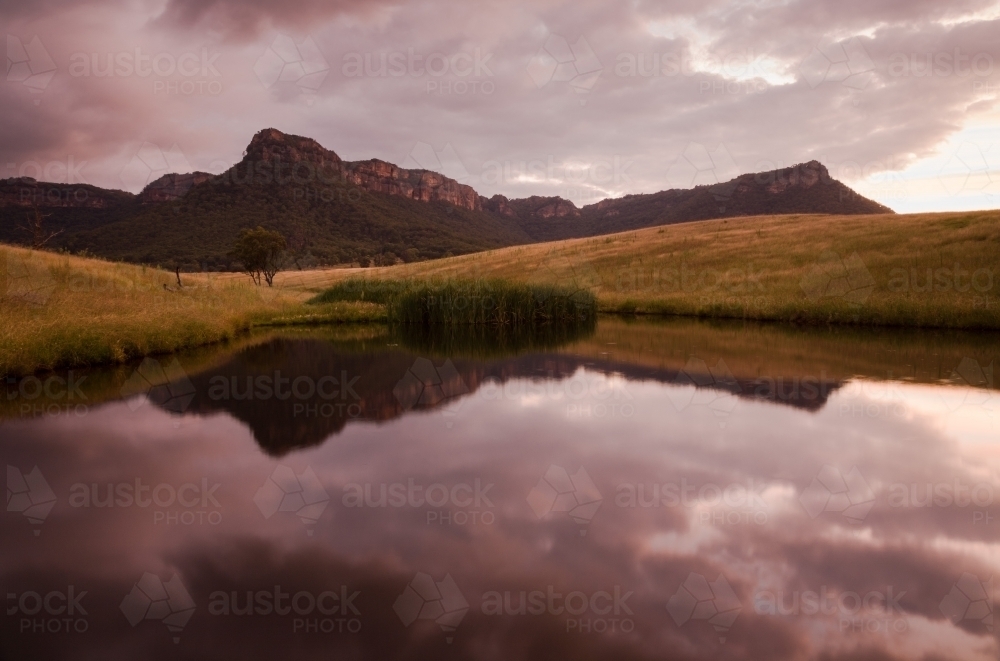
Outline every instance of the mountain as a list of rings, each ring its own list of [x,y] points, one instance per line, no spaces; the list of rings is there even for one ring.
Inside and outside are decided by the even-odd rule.
[[[41,211],[47,232],[60,232],[46,246],[134,262],[176,266],[191,270],[227,270],[235,267],[227,255],[240,229],[260,225],[282,232],[299,267],[343,263],[381,264],[428,259],[526,243],[589,236],[665,224],[734,216],[788,213],[876,214],[893,212],[831,178],[826,168],[816,161],[769,172],[743,175],[725,183],[612,198],[580,208],[560,197],[507,198],[499,194],[487,199],[469,186],[430,170],[402,168],[380,160],[346,161],[311,138],[289,135],[272,128],[255,133],[240,162],[218,176],[202,172],[166,174],[149,183],[138,195],[81,184],[53,184],[22,178],[0,180],[0,242],[28,243],[25,214]]]
[[[510,218],[536,242],[591,236],[675,223],[726,217],[802,213],[843,214],[894,214],[890,208],[863,197],[829,175],[828,169],[816,160],[782,169],[742,175],[730,181],[687,189],[673,189],[651,194],[637,194],[607,199],[578,209],[570,201],[555,197],[532,197],[514,201],[495,195],[485,207]]]

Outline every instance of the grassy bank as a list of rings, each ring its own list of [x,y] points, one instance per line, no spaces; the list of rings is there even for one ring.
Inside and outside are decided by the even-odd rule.
[[[508,248],[472,255],[363,271],[367,277],[445,282],[451,278],[502,278],[525,283],[545,283],[589,290],[597,296],[600,311],[818,323],[1000,330],[1000,211],[866,216],[786,216],[738,218],[683,224],[598,237]],[[358,269],[285,274],[295,286],[316,290],[358,273]]]
[[[139,357],[231,339],[256,327],[283,325],[384,319],[384,310],[375,304],[346,302],[306,307],[302,303],[307,296],[297,291],[255,287],[246,279],[217,280],[209,276],[182,276],[183,287],[178,287],[175,274],[143,267],[28,250],[0,245],[0,375],[21,375],[45,369],[119,363]]]

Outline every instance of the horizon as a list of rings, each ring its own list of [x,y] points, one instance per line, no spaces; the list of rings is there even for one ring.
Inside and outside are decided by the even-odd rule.
[[[601,199],[723,182],[738,176],[818,160],[844,185],[900,213],[1000,208],[1000,75],[998,62],[1000,11],[995,2],[968,0],[945,7],[887,0],[852,4],[849,11],[833,11],[827,2],[758,7],[748,2],[712,2],[668,9],[557,3],[513,12],[490,6],[447,8],[428,3],[319,6],[309,2],[259,3],[249,8],[228,0],[205,6],[186,0],[151,2],[100,1],[0,7],[7,22],[8,59],[1,132],[3,178],[26,176],[57,183],[82,183],[134,192],[168,171],[220,173],[239,160],[254,126],[312,138],[348,161],[379,159],[405,168],[434,170],[471,186],[484,197],[560,196],[581,207]]]

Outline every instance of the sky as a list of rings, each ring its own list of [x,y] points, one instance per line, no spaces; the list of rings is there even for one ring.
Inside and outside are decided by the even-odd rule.
[[[29,176],[48,181],[90,184],[139,192],[146,183],[169,171],[221,172],[240,158],[253,133],[266,127],[310,137],[348,161],[372,158],[442,172],[488,196],[560,195],[582,206],[609,197],[725,181],[735,176],[819,159],[837,179],[899,212],[1000,208],[1000,2],[983,0],[703,0],[604,2],[554,0],[465,2],[364,0],[0,0],[7,49],[6,76],[0,88],[0,177]]]

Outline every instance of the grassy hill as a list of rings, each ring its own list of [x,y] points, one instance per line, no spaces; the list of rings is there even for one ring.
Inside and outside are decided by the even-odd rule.
[[[517,281],[568,284],[595,292],[602,311],[827,323],[1000,329],[1000,211],[931,214],[850,216],[766,216],[704,221],[602,236],[507,248],[470,256],[361,271],[369,277],[439,279],[454,277],[501,277]],[[319,288],[347,274],[344,270],[285,275],[299,287]]]
[[[44,369],[118,363],[149,354],[164,353],[234,338],[253,328],[263,326],[336,321],[369,320],[383,317],[375,305],[346,302],[307,310],[302,304],[305,296],[298,292],[255,287],[247,277],[218,280],[210,275],[184,275],[182,288],[177,287],[175,274],[151,268],[0,245],[0,375],[20,375]]]

